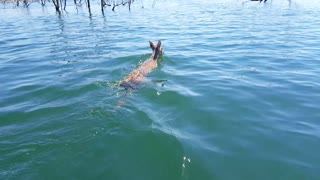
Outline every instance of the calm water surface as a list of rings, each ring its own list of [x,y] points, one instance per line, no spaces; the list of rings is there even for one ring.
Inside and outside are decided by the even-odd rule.
[[[59,17],[51,6],[42,8],[35,3],[27,9],[1,5],[0,20],[0,179],[138,179],[168,180],[187,179],[193,180],[230,179],[299,179],[318,179],[320,175],[320,77],[320,3],[316,1],[297,1],[273,0],[265,4],[249,3],[234,0],[200,1],[156,1],[154,8],[151,1],[143,1],[143,10],[141,1],[136,1],[130,13],[125,6],[117,8],[115,13],[107,10],[105,18],[101,15],[98,2],[92,2],[92,16],[88,15],[86,8],[67,7],[68,12]],[[119,81],[151,55],[148,40],[156,41],[161,38],[165,53],[157,69],[150,74],[140,88],[134,92],[128,93],[118,86]]]

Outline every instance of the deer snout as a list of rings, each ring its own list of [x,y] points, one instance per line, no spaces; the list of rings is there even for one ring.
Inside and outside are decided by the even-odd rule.
[[[163,55],[164,54],[164,50],[161,46],[160,51],[160,55]]]

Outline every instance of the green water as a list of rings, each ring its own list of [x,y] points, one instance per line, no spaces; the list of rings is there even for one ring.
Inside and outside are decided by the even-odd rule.
[[[260,4],[255,2],[245,3],[236,0],[190,1],[175,0],[171,1],[156,1],[154,8],[151,1],[143,1],[143,10],[140,0],[134,3],[130,13],[126,7],[118,7],[114,13],[107,9],[105,17],[101,15],[98,2],[92,3],[92,16],[88,15],[86,8],[67,7],[68,12],[59,17],[51,6],[42,8],[34,2],[28,9],[1,6],[0,14],[0,179],[111,179],[164,180],[259,179],[274,180],[291,179],[318,179],[320,175],[320,111],[319,107],[320,97],[320,47],[319,12],[320,4],[316,1],[295,1],[275,0]],[[162,40],[165,53],[157,69],[150,73],[139,89],[129,93],[119,86],[119,81],[150,56],[149,40],[153,41]]]

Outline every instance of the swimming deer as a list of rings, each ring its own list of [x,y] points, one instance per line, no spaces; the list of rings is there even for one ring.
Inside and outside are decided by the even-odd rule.
[[[150,46],[153,52],[149,59],[143,62],[138,68],[133,71],[126,77],[121,81],[120,86],[125,88],[127,90],[132,90],[137,89],[138,85],[143,81],[148,74],[158,66],[158,59],[163,53],[163,49],[161,46],[161,41],[158,41],[157,46],[156,46],[150,41],[149,40]]]

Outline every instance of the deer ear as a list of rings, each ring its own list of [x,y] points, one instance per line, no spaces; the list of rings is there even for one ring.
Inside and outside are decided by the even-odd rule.
[[[160,48],[161,44],[161,43],[160,39],[157,44],[157,48]]]
[[[154,51],[155,50],[155,46],[154,45],[151,41],[149,41],[150,45],[150,48]]]

